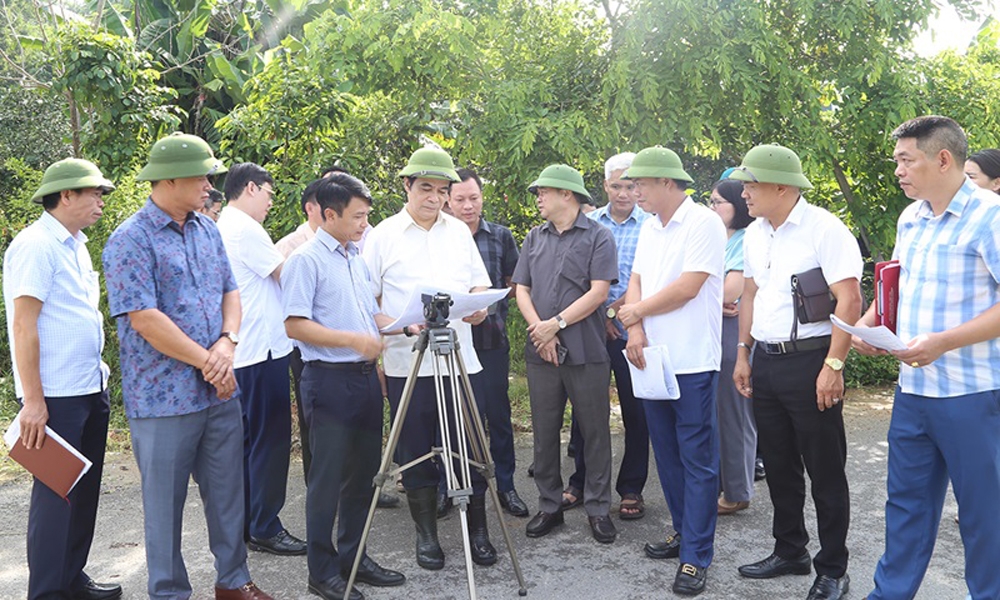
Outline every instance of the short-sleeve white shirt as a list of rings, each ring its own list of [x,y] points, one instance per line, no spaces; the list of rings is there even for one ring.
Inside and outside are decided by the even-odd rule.
[[[720,370],[721,359],[721,335],[724,257],[727,238],[724,225],[717,215],[709,209],[686,198],[664,226],[656,215],[645,221],[639,234],[632,273],[639,276],[642,300],[651,297],[675,281],[685,272],[708,273],[708,277],[695,297],[674,311],[643,318],[643,327],[649,346],[666,345],[675,373],[689,374]]]
[[[235,350],[234,369],[258,364],[265,361],[269,351],[272,358],[280,358],[289,354],[293,348],[284,328],[280,284],[271,275],[284,259],[261,224],[246,213],[233,206],[225,206],[217,224],[239,289],[243,315],[239,333],[240,341]]]
[[[744,278],[753,279],[757,289],[754,301],[751,334],[755,340],[770,342],[789,341],[795,316],[791,290],[791,276],[820,266],[829,286],[849,278],[861,279],[863,265],[859,247],[852,233],[836,216],[821,208],[810,204],[801,196],[785,221],[775,230],[766,218],[759,218],[747,227],[744,239]],[[830,335],[833,328],[830,320],[798,325],[798,339]]]
[[[470,290],[475,287],[491,287],[491,281],[468,225],[442,212],[428,231],[415,222],[404,207],[400,212],[386,219],[370,230],[363,249],[363,254],[373,281],[373,293],[381,299],[381,312],[393,318],[402,313],[412,291],[420,284],[440,285],[444,289]],[[413,338],[401,335],[385,336],[384,367],[386,375],[392,377],[404,377],[408,376],[413,356]],[[458,319],[452,319],[450,325],[456,332],[461,349],[461,354],[468,373],[476,373],[482,370],[473,345],[471,325]],[[431,376],[433,372],[431,357],[426,356],[418,376]]]
[[[23,399],[24,393],[16,360],[15,341],[13,334],[14,300],[21,297],[32,297],[43,302],[37,323],[40,350],[39,370],[44,396],[49,397],[79,396],[99,392],[107,385],[108,367],[100,360],[104,344],[103,317],[99,309],[99,274],[93,270],[91,257],[85,245],[88,237],[81,231],[74,236],[46,210],[41,217],[18,234],[7,249],[3,263],[3,286],[16,396]]]

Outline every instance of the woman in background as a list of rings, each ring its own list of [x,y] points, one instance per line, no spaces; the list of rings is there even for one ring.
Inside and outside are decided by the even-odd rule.
[[[724,179],[716,183],[711,194],[711,207],[719,215],[727,229],[728,238],[725,256],[725,272],[723,296],[722,361],[716,398],[720,439],[721,474],[720,481],[724,494],[718,499],[718,513],[722,515],[731,514],[747,508],[753,495],[753,487],[757,440],[757,433],[752,402],[738,393],[732,378],[736,359],[739,328],[739,300],[743,291],[743,238],[746,227],[754,220],[750,217],[744,198],[742,181]]]
[[[988,189],[1000,195],[1000,149],[985,149],[971,155],[965,164],[965,172],[968,177],[981,188]]]

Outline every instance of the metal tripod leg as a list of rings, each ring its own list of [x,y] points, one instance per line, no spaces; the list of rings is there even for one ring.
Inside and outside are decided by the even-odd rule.
[[[423,329],[414,348],[417,352],[406,380],[395,420],[392,425],[380,468],[373,480],[375,488],[358,549],[345,591],[345,598],[350,594],[365,550],[379,495],[386,482],[397,472],[401,472],[440,453],[443,459],[450,495],[459,502],[468,585],[471,600],[476,600],[467,512],[472,485],[468,448],[472,447],[477,467],[484,473],[511,558],[519,585],[519,596],[525,596],[527,591],[510,535],[503,520],[493,474],[493,465],[486,444],[486,436],[476,407],[470,380],[460,354],[456,334],[452,328]],[[428,347],[432,349],[436,400],[443,447],[395,470],[391,469],[392,457],[398,444],[402,428],[411,400],[425,352]],[[452,448],[443,373],[441,361],[444,361],[452,392],[452,412],[454,416],[458,451]],[[462,477],[460,482],[454,469],[453,458],[458,458]]]

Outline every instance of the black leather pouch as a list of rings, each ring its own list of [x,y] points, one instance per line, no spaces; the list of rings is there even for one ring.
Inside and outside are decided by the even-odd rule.
[[[836,304],[836,300],[830,291],[820,266],[791,276],[791,284],[793,299],[797,321],[804,324],[829,320],[830,316],[834,311]]]

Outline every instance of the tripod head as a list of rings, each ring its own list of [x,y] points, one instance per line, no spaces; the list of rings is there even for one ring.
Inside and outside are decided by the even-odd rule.
[[[421,295],[425,320],[425,324],[428,329],[438,329],[447,327],[449,323],[448,318],[450,311],[450,307],[453,303],[450,295],[438,292],[433,295],[425,294]]]

